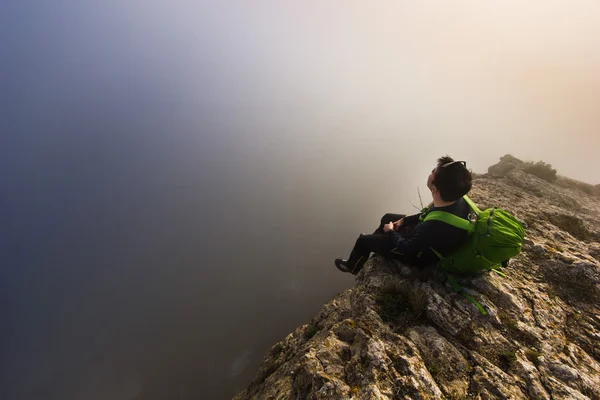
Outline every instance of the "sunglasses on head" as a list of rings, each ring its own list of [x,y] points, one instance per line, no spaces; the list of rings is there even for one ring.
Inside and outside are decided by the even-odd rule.
[[[466,169],[466,161],[453,161],[440,166],[443,168],[445,168],[455,164],[462,164]]]

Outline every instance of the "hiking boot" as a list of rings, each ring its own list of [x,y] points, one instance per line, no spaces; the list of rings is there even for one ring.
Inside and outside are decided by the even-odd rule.
[[[343,272],[351,273],[351,272],[347,265],[347,260],[343,259],[337,258],[334,262],[337,269]]]

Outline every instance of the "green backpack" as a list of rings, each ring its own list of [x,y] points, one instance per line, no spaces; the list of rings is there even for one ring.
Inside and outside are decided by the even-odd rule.
[[[445,257],[433,249],[434,253],[440,258],[439,266],[446,271],[457,275],[476,274],[495,269],[520,252],[525,232],[520,222],[508,212],[497,208],[492,208],[482,211],[466,196],[462,196],[473,212],[471,221],[459,217],[450,213],[439,211],[433,211],[427,214],[423,221],[438,220],[470,232],[467,241],[460,249]]]
[[[501,265],[506,265],[509,259],[517,255],[521,250],[525,232],[520,222],[508,212],[497,208],[493,208],[482,211],[465,195],[464,199],[472,210],[468,220],[459,217],[450,213],[439,211],[433,211],[426,214],[423,221],[438,220],[469,232],[468,238],[463,246],[451,254],[443,256],[432,248],[432,250],[439,258],[438,266],[447,273],[448,278],[455,291],[460,292],[476,306],[484,316],[486,313],[482,306],[464,291],[453,275],[469,275],[478,274],[489,271],[494,271],[504,275],[499,269]]]

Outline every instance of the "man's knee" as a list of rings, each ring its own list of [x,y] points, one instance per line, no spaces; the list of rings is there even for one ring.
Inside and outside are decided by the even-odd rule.
[[[355,246],[363,247],[366,241],[366,235],[361,234],[356,240],[355,245]]]
[[[378,234],[367,235],[361,234],[356,240],[355,245],[355,249],[362,251],[373,251],[373,247],[377,247],[377,243],[382,239],[379,237],[384,235]]]
[[[395,215],[390,213],[387,213],[382,217],[380,222],[381,222],[382,225],[388,224],[390,222],[395,222]]]

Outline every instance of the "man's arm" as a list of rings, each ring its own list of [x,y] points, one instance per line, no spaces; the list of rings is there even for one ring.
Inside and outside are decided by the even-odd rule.
[[[422,214],[423,213],[418,213],[416,214],[404,217],[403,227],[404,226],[413,227],[417,225],[420,221],[420,219],[419,219]]]
[[[432,237],[431,232],[434,225],[435,221],[430,221],[423,223],[414,229],[410,238],[405,239],[393,230],[386,232],[390,241],[390,246],[392,249],[392,253],[399,256],[414,256],[431,246],[431,239]]]

